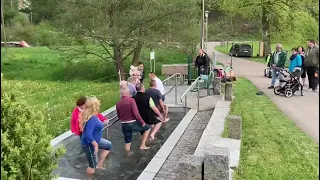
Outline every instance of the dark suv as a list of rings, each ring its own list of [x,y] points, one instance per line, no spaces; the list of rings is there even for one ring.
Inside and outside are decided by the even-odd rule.
[[[252,55],[252,47],[248,44],[234,44],[230,49],[229,54],[230,56],[241,57],[251,57]]]

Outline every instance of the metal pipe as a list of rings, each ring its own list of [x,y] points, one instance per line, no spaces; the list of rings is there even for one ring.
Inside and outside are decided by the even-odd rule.
[[[175,76],[175,105],[177,105],[178,104],[177,99],[177,76]]]
[[[197,83],[198,92],[197,93],[197,109],[199,112],[199,101],[200,91],[199,80]]]
[[[205,7],[204,2],[206,1],[202,0],[202,47],[201,45],[202,48],[200,49],[203,49],[204,43],[204,21],[205,9],[204,11]]]
[[[208,52],[208,48],[207,44],[208,38],[208,16],[206,16],[206,54]]]
[[[185,96],[185,114],[187,114],[187,96]]]

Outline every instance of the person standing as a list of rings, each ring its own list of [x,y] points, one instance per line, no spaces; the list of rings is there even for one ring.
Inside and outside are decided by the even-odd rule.
[[[135,101],[134,99],[130,97],[130,95],[128,87],[125,87],[120,90],[121,99],[116,105],[117,116],[122,123],[122,131],[124,135],[125,145],[125,149],[128,153],[131,149],[132,136],[132,132],[140,132],[142,136],[142,139],[140,147],[141,150],[146,150],[150,148],[146,146],[146,141],[149,135],[151,127],[147,124],[145,122],[140,115]]]
[[[302,59],[300,55],[299,53],[298,55],[298,51],[297,48],[292,48],[292,54],[290,58],[289,71],[291,73],[295,75],[296,76],[301,73],[302,67]]]
[[[303,47],[302,46],[298,46],[298,53],[300,54],[302,61],[302,66],[301,64],[302,68],[302,72],[301,77],[303,86],[307,85],[306,84],[305,82],[306,76],[306,71],[304,63],[305,57],[305,51]]]
[[[140,71],[140,83],[142,83],[143,85],[144,77],[144,63],[143,62],[139,62],[138,70]]]
[[[204,49],[200,49],[199,52],[198,56],[196,58],[195,62],[195,66],[198,70],[198,75],[199,77],[202,73],[203,75],[208,73],[209,59],[209,58],[203,50]]]
[[[318,85],[316,74],[319,68],[319,47],[315,45],[315,41],[313,40],[309,40],[308,43],[308,47],[305,53],[305,58],[304,63],[306,70],[308,78],[309,84],[309,91],[317,92],[317,83]]]
[[[144,85],[140,83],[136,85],[137,91],[137,93],[133,98],[135,101],[139,111],[139,113],[146,123],[152,126],[152,131],[150,134],[150,139],[153,140],[155,139],[155,135],[161,127],[163,121],[163,117],[156,106],[151,96],[145,93]]]
[[[123,87],[128,87],[129,88],[130,96],[130,97],[134,96],[137,92],[136,91],[135,84],[134,84],[130,82],[124,81],[120,81],[120,89],[125,88]]]
[[[281,74],[277,68],[283,68],[285,67],[285,63],[287,58],[287,56],[286,52],[282,50],[282,46],[279,42],[276,46],[276,50],[271,57],[270,62],[272,68],[272,75],[271,86],[268,87],[268,89],[274,89],[274,86],[277,78],[277,74],[279,76],[279,80],[280,82],[279,84],[281,87],[282,83],[283,79],[284,79],[282,74]]]
[[[97,115],[99,114],[100,104],[99,100],[95,97],[91,97],[86,100],[84,112],[82,114],[81,123],[84,127],[81,139],[81,144],[82,148],[86,155],[89,163],[89,167],[87,169],[87,175],[93,175],[96,169],[103,169],[103,163],[112,148],[112,143],[106,139],[102,138],[103,123],[99,119]],[[98,149],[102,150],[99,157],[99,159],[97,162],[98,153]]]
[[[70,124],[70,128],[72,133],[76,136],[79,136],[80,140],[81,139],[83,128],[82,124],[81,123],[81,119],[82,115],[81,115],[84,110],[86,101],[88,99],[84,96],[83,96],[79,98],[76,103],[76,106],[72,112]],[[99,113],[97,116],[101,122],[106,123],[108,123],[108,121],[106,117]]]
[[[158,109],[165,119],[165,122],[169,121],[171,119],[168,116],[168,108],[164,103],[161,98],[161,96],[162,96],[160,92],[157,88],[157,85],[155,80],[150,80],[150,88],[145,91],[145,93],[149,95],[153,100],[155,104],[155,105]]]
[[[161,98],[164,103],[165,99],[165,95],[164,88],[162,81],[157,77],[155,73],[151,72],[150,71],[149,76],[150,80],[152,80],[156,81],[157,89],[159,90],[161,94]]]

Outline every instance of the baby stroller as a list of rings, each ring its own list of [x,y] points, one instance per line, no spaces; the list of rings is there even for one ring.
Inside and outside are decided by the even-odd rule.
[[[291,74],[288,70],[277,68],[281,74],[286,78],[287,78],[289,74],[289,80],[279,80],[280,82],[285,83],[283,86],[278,86],[274,88],[274,93],[277,95],[283,94],[288,98],[295,94],[299,89],[300,87],[301,95],[302,96],[304,96],[303,86],[300,82],[299,80],[302,73],[302,69],[300,67],[296,67]]]

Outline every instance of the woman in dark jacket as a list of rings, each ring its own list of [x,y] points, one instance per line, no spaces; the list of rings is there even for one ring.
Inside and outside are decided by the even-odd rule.
[[[305,83],[306,74],[304,62],[305,56],[304,52],[304,48],[302,46],[298,46],[298,52],[300,55],[302,59],[302,68],[303,72],[301,76],[302,80],[302,82],[303,86],[307,85]]]

